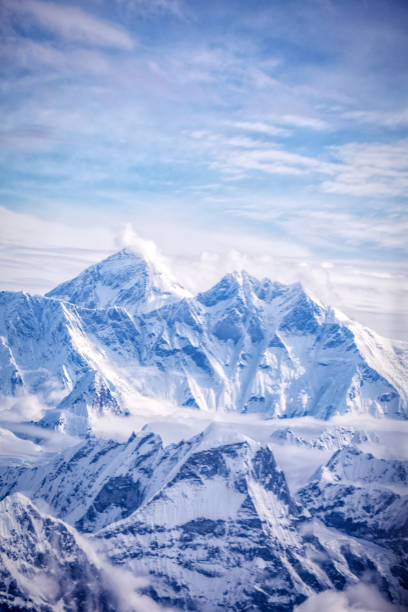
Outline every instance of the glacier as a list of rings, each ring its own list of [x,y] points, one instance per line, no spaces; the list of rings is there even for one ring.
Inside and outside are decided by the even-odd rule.
[[[127,247],[42,296],[19,292],[0,292],[0,605],[6,610],[195,610],[204,612],[257,610],[291,612],[324,591],[342,591],[362,583],[374,586],[396,610],[408,605],[407,539],[408,531],[408,455],[406,448],[408,405],[408,344],[380,336],[309,295],[300,284],[285,285],[267,279],[259,280],[242,271],[227,274],[211,289],[193,296],[166,271]],[[125,591],[115,583],[132,585]]]

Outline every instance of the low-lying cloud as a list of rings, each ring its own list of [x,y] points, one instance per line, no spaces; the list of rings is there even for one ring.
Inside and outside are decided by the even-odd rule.
[[[401,606],[392,604],[383,597],[375,586],[361,582],[341,592],[332,590],[323,592],[309,597],[302,605],[295,607],[295,612],[318,612],[322,611],[339,612],[403,612],[405,608]]]

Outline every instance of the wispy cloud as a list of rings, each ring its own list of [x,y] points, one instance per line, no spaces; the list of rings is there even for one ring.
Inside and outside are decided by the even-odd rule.
[[[284,136],[290,134],[290,131],[284,128],[271,124],[259,121],[237,121],[235,122],[231,122],[227,124],[240,130],[272,136]]]
[[[327,129],[328,125],[326,121],[315,117],[298,115],[284,114],[277,118],[278,123],[294,127],[301,128],[305,128],[317,130],[322,130]]]
[[[134,41],[128,32],[119,26],[108,22],[90,14],[78,7],[67,5],[56,4],[51,2],[44,2],[40,0],[22,0],[18,2],[6,0],[6,6],[8,10],[26,19],[30,19],[45,29],[69,41],[85,43],[91,45],[129,50],[133,49]]]
[[[170,13],[180,18],[184,17],[183,5],[182,1],[178,0],[117,0],[120,5],[125,7],[129,10],[140,12],[140,11],[153,13],[158,12]]]
[[[399,110],[386,111],[374,110],[357,110],[344,112],[342,117],[364,123],[393,128],[403,127],[408,125],[408,108],[404,108]]]
[[[226,172],[234,174],[238,171],[258,171],[269,174],[286,175],[301,175],[316,171],[323,172],[331,172],[331,168],[329,164],[325,164],[314,158],[285,150],[277,147],[262,148],[258,147],[251,150],[241,151],[238,150],[232,151],[225,161],[220,160],[214,163],[213,167],[217,167]]]
[[[350,143],[343,145],[331,147],[332,155],[336,162],[337,172],[335,178],[323,183],[322,188],[324,192],[357,196],[383,197],[406,196],[408,192],[408,141],[403,140],[392,144],[370,143]]]
[[[266,203],[256,206],[242,206],[229,209],[229,213],[259,222],[272,223],[281,228],[283,232],[295,238],[298,243],[306,245],[310,248],[323,248],[327,249],[330,244],[341,244],[343,249],[365,248],[369,245],[380,250],[393,249],[408,254],[408,245],[406,239],[408,231],[408,217],[403,211],[397,209],[386,214],[367,211],[363,214],[331,207],[321,208],[316,207],[310,202],[309,207],[300,201],[298,205],[275,207]]]
[[[198,148],[205,150],[213,159],[209,161],[211,167],[223,173],[240,178],[254,172],[275,175],[288,175],[335,174],[337,169],[334,164],[318,158],[298,153],[290,150],[270,141],[266,142],[258,138],[244,136],[232,137],[227,134],[204,131],[192,132],[192,137],[196,140]],[[259,129],[249,129],[248,131],[263,133],[269,126],[262,124],[255,124]],[[239,128],[244,125],[246,130],[247,122],[230,124]]]
[[[313,210],[298,214],[300,227],[307,221],[307,226],[305,230],[316,243],[322,240],[326,241],[335,238],[346,244],[358,246],[365,244],[374,244],[381,248],[399,249],[408,253],[408,247],[406,239],[408,231],[408,218],[401,215],[375,216],[368,214],[358,216],[345,211],[338,211],[330,209],[325,211],[319,210]],[[296,224],[296,218],[292,221]]]
[[[203,130],[191,133],[198,146],[210,156],[209,163],[212,168],[226,174],[240,178],[246,177],[256,172],[268,175],[288,175],[308,177],[310,185],[319,185],[323,193],[376,198],[405,196],[408,192],[408,140],[403,140],[389,143],[351,142],[341,145],[332,145],[312,155],[297,152],[291,143],[281,145],[258,137],[265,134],[274,135],[274,127],[265,123],[231,122],[227,125],[250,132],[251,136],[242,136],[234,137],[222,132],[217,133]]]

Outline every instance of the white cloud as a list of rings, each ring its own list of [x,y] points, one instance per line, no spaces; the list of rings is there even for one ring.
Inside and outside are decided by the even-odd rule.
[[[255,171],[273,175],[313,176],[326,175],[336,175],[339,171],[339,164],[327,161],[316,156],[305,155],[269,141],[262,140],[259,135],[275,135],[282,134],[279,129],[269,123],[240,121],[242,122],[229,122],[228,125],[250,132],[251,136],[246,135],[233,137],[221,131],[217,132],[206,130],[194,131],[190,134],[193,139],[193,143],[198,155],[206,154],[210,168],[218,170],[224,175],[240,179]]]
[[[11,62],[16,62],[21,66],[31,71],[46,67],[55,69],[61,74],[68,74],[66,73],[79,74],[84,73],[96,76],[105,74],[110,72],[114,69],[106,56],[102,51],[86,48],[79,48],[62,50],[49,43],[17,38],[9,42],[7,46],[1,49],[4,58]]]
[[[284,114],[276,118],[277,122],[282,124],[300,128],[307,128],[311,129],[320,130],[327,129],[328,125],[324,120],[314,117],[300,115],[290,114]]]
[[[290,134],[290,131],[284,128],[268,123],[260,121],[238,121],[226,123],[228,125],[248,132],[252,132],[266,135],[275,136],[285,136]]]
[[[178,283],[172,272],[170,263],[160,251],[157,245],[154,241],[145,239],[140,236],[134,231],[131,223],[126,223],[120,232],[116,235],[115,244],[120,248],[127,247],[132,249],[143,256],[144,259],[151,263],[158,272],[163,275],[163,282]],[[185,297],[190,297],[189,291],[185,291]]]
[[[323,182],[322,188],[325,192],[357,196],[383,197],[406,196],[408,192],[408,140],[402,140],[393,144],[371,143],[348,143],[344,145],[330,147],[336,163],[332,166],[337,170],[336,175],[333,179]]]
[[[42,405],[38,397],[31,395],[25,395],[20,397],[12,398],[5,397],[1,398],[0,409],[0,419],[4,421],[16,423],[24,421],[37,421],[42,417],[46,409],[45,405]]]
[[[225,147],[232,145],[232,149],[228,151],[218,151],[217,155],[218,159],[211,164],[212,167],[220,170],[228,174],[237,174],[241,178],[241,172],[258,171],[268,174],[287,175],[302,175],[316,173],[333,174],[333,169],[332,164],[327,163],[315,158],[293,152],[274,146],[265,146],[261,143],[256,141],[251,142],[247,140],[243,143],[238,140],[231,139],[224,142]]]
[[[89,559],[101,573],[105,584],[104,585],[110,594],[114,594],[116,609],[120,612],[170,612],[169,608],[164,608],[156,603],[149,597],[142,595],[139,591],[149,584],[148,579],[138,576],[123,567],[118,567],[111,564],[107,559],[104,553],[103,546],[103,540],[92,540],[79,532],[69,525],[65,525],[73,534],[79,545],[86,553]]]
[[[335,612],[403,612],[403,606],[393,605],[382,596],[375,586],[363,583],[359,583],[343,591],[326,591],[310,597],[302,604],[295,608],[295,612],[317,612],[321,610],[325,610]]]
[[[369,214],[357,216],[347,211],[327,210],[298,211],[287,223],[288,228],[292,222],[298,231],[304,226],[304,235],[318,242],[323,242],[334,239],[342,240],[343,244],[356,245],[371,243],[382,249],[386,248],[407,250],[408,219],[400,214],[395,217],[382,215],[378,217]],[[303,224],[307,223],[307,227]]]
[[[67,433],[54,430],[51,430],[25,422],[9,421],[1,421],[1,426],[4,430],[16,435],[19,439],[38,440],[40,441],[40,449],[47,452],[59,452],[64,449],[79,444],[81,440],[76,437],[68,435]],[[9,402],[10,398],[3,398],[6,403]]]
[[[377,198],[406,196],[408,192],[408,140],[402,140],[392,143],[363,143],[351,142],[341,145],[329,147],[318,155],[308,155],[296,152],[292,148],[265,141],[255,135],[279,135],[274,126],[264,122],[256,122],[240,121],[226,124],[251,133],[251,136],[230,137],[222,132],[213,132],[206,130],[192,133],[198,154],[207,156],[210,168],[217,170],[226,176],[239,180],[255,172],[274,175],[298,176],[307,178],[314,183],[319,181],[321,191],[326,193],[360,197],[373,197]]]
[[[38,461],[38,457],[42,450],[40,446],[29,440],[20,438],[7,429],[0,427],[0,464],[12,460],[29,462],[31,460]]]
[[[116,48],[124,50],[131,50],[134,46],[134,42],[129,33],[122,28],[87,13],[79,7],[64,5],[60,5],[40,0],[22,0],[18,2],[6,0],[6,5],[9,10],[19,15],[27,15],[41,26],[69,41],[74,41],[98,46]]]
[[[183,17],[182,2],[179,0],[117,0],[120,4],[128,9],[135,11],[152,12],[163,12],[172,14],[180,18]]]
[[[342,116],[347,119],[351,119],[357,122],[371,124],[393,128],[402,127],[408,125],[408,107],[399,110],[389,111],[381,111],[359,110],[344,112]]]

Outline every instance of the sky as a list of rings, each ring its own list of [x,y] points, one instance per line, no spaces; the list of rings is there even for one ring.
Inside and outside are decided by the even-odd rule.
[[[385,335],[408,340],[408,213],[408,5],[405,0],[222,0],[87,0],[68,2],[37,0],[0,0],[0,106],[2,121],[0,132],[0,288],[42,293],[123,245],[132,244],[143,251],[163,253],[181,282],[192,290],[205,289],[223,274],[237,268],[284,282],[300,281],[314,294]]]

